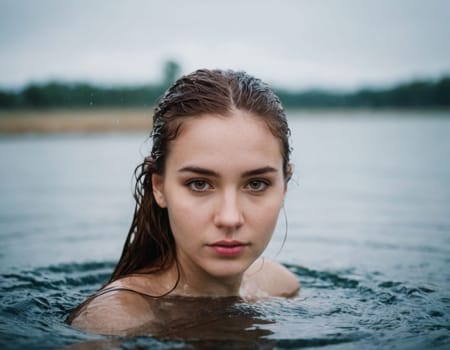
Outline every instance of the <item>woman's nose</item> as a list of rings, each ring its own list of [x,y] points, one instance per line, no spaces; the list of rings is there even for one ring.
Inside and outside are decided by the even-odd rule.
[[[218,203],[214,218],[214,223],[216,226],[221,228],[236,229],[243,225],[244,219],[242,211],[238,202],[238,198],[237,194],[233,191],[229,191],[220,196],[219,203]]]

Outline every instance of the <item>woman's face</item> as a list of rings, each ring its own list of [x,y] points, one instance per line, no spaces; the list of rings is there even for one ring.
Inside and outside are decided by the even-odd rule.
[[[286,186],[283,170],[283,162],[280,143],[260,118],[240,110],[235,110],[230,116],[204,115],[190,118],[183,122],[177,138],[171,142],[163,175],[152,175],[155,198],[160,206],[168,208],[168,214],[176,245],[178,260],[183,270],[208,278],[239,277],[263,251],[271,238],[284,197]]]

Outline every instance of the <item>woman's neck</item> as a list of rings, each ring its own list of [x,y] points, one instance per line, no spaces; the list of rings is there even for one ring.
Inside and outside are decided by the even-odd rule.
[[[179,279],[177,286],[171,294],[172,295],[200,297],[220,297],[239,296],[239,291],[241,286],[243,274],[235,276],[219,277],[212,276],[205,271],[200,269],[192,264],[186,263],[181,264],[175,261],[167,271],[167,274],[175,278]]]

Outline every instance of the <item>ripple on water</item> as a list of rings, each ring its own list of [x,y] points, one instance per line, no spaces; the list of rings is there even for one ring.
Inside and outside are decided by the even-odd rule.
[[[435,289],[402,281],[385,280],[379,271],[360,277],[353,271],[320,271],[293,265],[286,265],[302,282],[302,294],[294,299],[273,298],[249,304],[237,299],[217,299],[203,300],[184,298],[151,301],[164,310],[168,318],[163,332],[156,336],[144,334],[124,339],[86,333],[70,327],[63,322],[72,309],[107,281],[114,266],[113,262],[92,262],[82,264],[65,264],[20,271],[2,275],[0,283],[1,292],[0,297],[1,312],[0,319],[0,349],[26,348],[31,349],[61,348],[74,344],[105,348],[133,348],[166,349],[170,348],[289,349],[308,347],[332,348],[369,347],[407,347],[413,344],[421,344],[425,347],[440,347],[450,344],[450,299]]]

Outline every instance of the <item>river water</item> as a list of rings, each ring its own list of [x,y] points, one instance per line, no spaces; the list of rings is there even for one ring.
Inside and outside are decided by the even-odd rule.
[[[449,348],[450,341],[450,112],[305,111],[289,114],[294,149],[293,158],[295,170],[285,204],[287,222],[281,217],[272,241],[265,255],[283,263],[297,275],[303,285],[299,297],[291,299],[270,299],[251,304],[235,299],[167,299],[157,304],[169,314],[176,309],[178,318],[168,317],[168,328],[164,334],[119,338],[91,334],[74,329],[63,323],[69,312],[107,280],[120,253],[133,210],[131,173],[150,146],[145,133],[121,133],[0,136],[0,349],[50,349],[57,348],[86,349],[169,349],[173,348],[278,349],[314,348],[328,349],[393,348],[402,349]],[[287,230],[286,244],[282,245]]]

